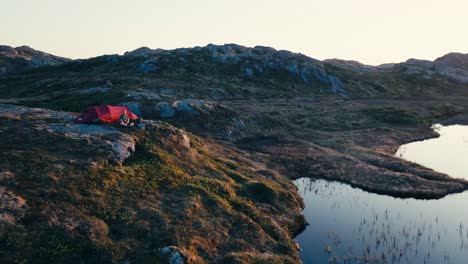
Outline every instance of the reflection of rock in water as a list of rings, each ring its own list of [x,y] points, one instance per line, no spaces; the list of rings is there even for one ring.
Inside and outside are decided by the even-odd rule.
[[[410,199],[404,200],[381,195],[370,194],[358,189],[354,189],[347,185],[319,180],[312,180],[303,178],[296,181],[301,196],[305,198],[306,209],[314,206],[314,202],[326,203],[329,214],[319,211],[315,212],[315,217],[308,220],[313,225],[323,216],[338,230],[342,229],[345,231],[323,230],[327,234],[321,237],[323,245],[323,253],[331,263],[427,263],[447,263],[452,262],[452,256],[468,258],[468,215],[456,224],[449,225],[454,220],[445,215],[438,216],[433,213],[427,205],[435,202]],[[348,221],[343,213],[351,209],[356,212],[361,212],[362,216],[350,217]],[[457,250],[450,246],[451,242],[460,246]],[[390,208],[386,207],[386,200],[390,201]],[[308,245],[301,245],[305,252]]]

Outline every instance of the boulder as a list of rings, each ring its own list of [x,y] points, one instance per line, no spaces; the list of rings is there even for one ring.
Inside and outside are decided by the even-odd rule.
[[[160,102],[156,104],[155,109],[154,109],[159,116],[159,117],[164,118],[170,118],[174,116],[175,114],[175,110],[169,103],[165,102]]]
[[[178,247],[174,246],[169,246],[161,248],[158,250],[166,257],[167,257],[169,263],[172,264],[183,264],[187,263],[187,256],[183,253],[181,251]]]
[[[174,102],[172,105],[177,111],[191,114],[196,115],[200,114],[209,110],[209,106],[202,101],[198,99],[185,99],[183,100],[179,100]]]
[[[142,117],[142,115],[141,104],[138,102],[124,102],[126,103],[121,103],[120,106],[124,106],[128,108],[131,111],[140,117]]]

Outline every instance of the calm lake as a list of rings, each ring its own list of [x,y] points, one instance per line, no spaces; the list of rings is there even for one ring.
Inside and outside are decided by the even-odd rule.
[[[353,263],[444,263],[468,263],[468,192],[450,195],[438,200],[399,199],[388,196],[369,193],[342,183],[304,178],[294,181],[305,203],[304,215],[310,224],[296,239],[302,248],[301,257],[304,263]],[[455,177],[466,177],[468,173],[467,159],[468,155],[468,126],[452,126],[446,127],[436,126],[442,137],[401,146],[397,154],[401,157],[427,166]],[[437,157],[441,158],[447,162],[440,162]]]

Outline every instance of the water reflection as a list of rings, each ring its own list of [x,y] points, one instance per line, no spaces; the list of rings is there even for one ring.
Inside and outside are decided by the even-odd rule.
[[[468,192],[448,196],[439,200],[429,200],[401,199],[369,193],[340,183],[303,178],[295,181],[297,187],[306,204],[304,214],[310,225],[296,239],[302,247],[301,257],[305,263],[441,263],[467,263],[468,257],[468,211],[466,206],[468,202]]]
[[[398,156],[410,161],[416,162],[427,167],[446,174],[456,178],[463,178],[468,179],[468,126],[456,125],[447,126],[435,125],[433,127],[441,136],[438,138],[406,144],[400,147],[396,154]]]

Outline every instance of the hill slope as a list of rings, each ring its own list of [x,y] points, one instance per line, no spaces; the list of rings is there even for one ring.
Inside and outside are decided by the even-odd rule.
[[[297,250],[292,238],[304,224],[300,211],[302,203],[293,185],[285,179],[259,167],[243,157],[243,153],[229,146],[216,145],[164,123],[146,122],[146,130],[124,130],[110,126],[70,125],[72,114],[10,105],[0,105],[0,134],[2,211],[1,216],[0,258],[3,263],[22,262],[47,263],[54,261],[71,263],[94,262],[156,262],[176,254],[187,261],[203,263],[215,261],[268,260],[280,263],[298,261]],[[114,165],[116,160],[123,161],[123,165]]]
[[[263,47],[251,48],[229,44],[171,50],[141,48],[122,55],[109,55],[83,60],[69,61],[59,65],[40,67],[0,77],[0,103],[9,103],[0,106],[1,160],[0,190],[8,203],[2,222],[3,233],[0,237],[2,260],[72,261],[135,262],[157,261],[171,257],[195,263],[211,262],[270,263],[298,262],[298,251],[292,239],[305,224],[300,212],[302,203],[291,180],[302,176],[341,181],[366,190],[398,197],[436,198],[468,189],[468,183],[393,156],[399,145],[409,142],[439,136],[429,128],[433,123],[445,120],[463,120],[468,114],[468,87],[464,80],[466,55],[450,54],[432,62],[410,60],[400,64],[374,67],[340,60],[319,61],[300,54]],[[125,130],[110,126],[72,125],[71,117],[89,106],[102,103],[125,105],[148,121],[146,130]]]

